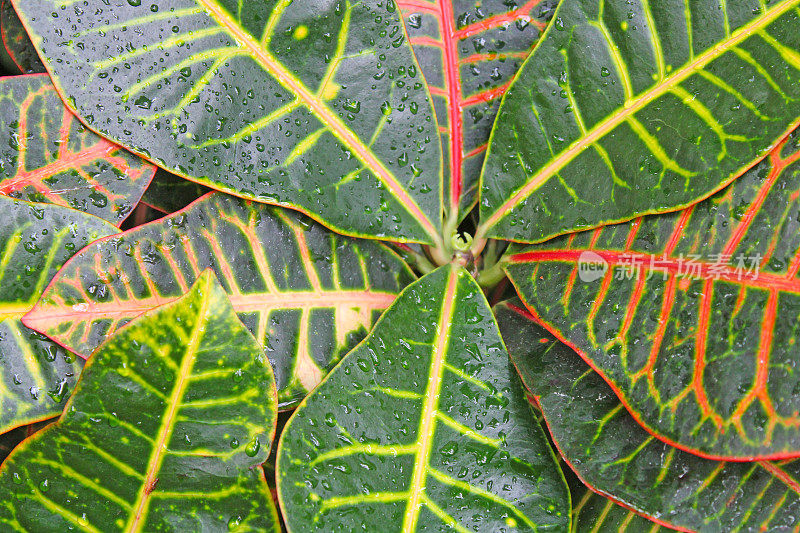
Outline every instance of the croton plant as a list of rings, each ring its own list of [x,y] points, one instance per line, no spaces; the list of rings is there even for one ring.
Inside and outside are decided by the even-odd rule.
[[[0,0],[3,76],[0,83],[0,531],[578,531],[800,531],[800,128],[800,0],[341,0]]]

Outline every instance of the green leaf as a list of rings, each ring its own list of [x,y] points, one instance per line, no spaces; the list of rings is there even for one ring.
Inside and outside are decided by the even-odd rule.
[[[21,317],[31,309],[48,283],[62,266],[75,252],[96,239],[112,234],[117,229],[101,219],[60,206],[29,203],[0,196],[0,328],[0,434],[14,427],[56,416],[62,410],[67,395],[76,381],[84,362],[36,332],[22,325]]]
[[[677,529],[716,532],[743,531],[781,531],[794,529],[797,524],[797,509],[800,504],[800,460],[773,462],[724,462],[704,459],[670,446],[648,434],[627,411],[609,386],[571,350],[531,320],[531,315],[517,306],[505,304],[495,308],[511,357],[525,384],[541,406],[551,434],[563,457],[586,485],[628,507]]]
[[[800,398],[796,393],[800,378],[792,369],[796,363],[800,293],[800,202],[800,149],[787,155],[780,145],[767,159],[713,197],[681,212],[652,216],[552,240],[511,254],[505,269],[527,306],[560,338],[572,346],[611,384],[640,422],[661,439],[702,456],[718,459],[774,459],[800,456]]]
[[[63,0],[25,0],[14,3],[66,101],[71,102],[88,126],[177,174],[236,195],[299,210],[344,234],[433,243],[440,242],[442,212],[441,151],[430,99],[393,1],[321,2],[314,0],[275,0],[245,3],[228,0],[168,0],[156,4],[113,0],[91,9],[64,9]]]
[[[170,173],[159,168],[152,181],[142,196],[141,202],[161,212],[170,214],[184,208],[197,199],[209,192],[208,188]]]
[[[0,48],[0,64],[10,72],[16,74],[44,73],[45,69],[16,12],[10,0],[0,0],[0,40],[3,44]]]
[[[688,3],[677,0],[563,0],[541,43],[524,65],[502,104],[486,160],[481,187],[481,222],[478,235],[535,243],[560,234],[686,207],[718,191],[766,154],[778,139],[798,124],[800,105],[800,0],[784,0],[772,2],[700,0]]]
[[[39,333],[23,326],[18,318],[6,318],[0,322],[0,432],[19,426],[54,417],[60,414],[83,368],[84,360],[62,348]]]
[[[532,416],[486,300],[472,277],[459,267],[444,266],[409,286],[386,312],[367,338],[302,402],[282,434],[278,452],[278,492],[289,531],[325,530],[408,531],[530,531],[544,529],[567,530],[569,517],[569,496],[561,473],[540,427]]]
[[[142,312],[181,296],[205,268],[212,268],[227,291],[241,320],[264,346],[275,369],[282,407],[288,407],[303,397],[358,342],[405,285],[413,279],[413,273],[399,257],[381,243],[340,236],[294,212],[215,193],[170,216],[98,242],[83,250],[59,272],[34,309],[24,319],[27,326],[39,331],[86,358],[111,333]]]
[[[618,533],[646,533],[667,532],[675,530],[662,524],[658,524],[616,503],[612,500],[596,493],[589,489],[582,487],[579,493],[572,491],[572,497],[576,503],[573,512],[572,532],[577,533],[594,533],[606,531],[614,531]]]
[[[102,218],[119,226],[130,213],[139,200],[155,173],[155,167],[86,129],[64,105],[46,74],[0,78],[0,194],[37,202],[53,203],[74,208]]]
[[[240,531],[278,531],[277,516],[259,465],[266,459],[274,433],[277,407],[274,378],[257,341],[239,322],[225,294],[210,272],[203,273],[187,296],[143,315],[103,344],[89,360],[80,381],[60,420],[17,447],[4,463],[0,475],[0,524],[12,531],[64,531],[71,528],[86,531],[222,531],[231,526]]]
[[[554,9],[549,2],[529,1],[519,6],[516,2],[488,3],[476,1],[462,5],[451,0],[396,0],[402,11],[410,41],[427,81],[438,117],[443,148],[446,155],[444,197],[449,216],[461,221],[477,203],[477,187],[491,128],[501,99],[512,78],[537,41]]]

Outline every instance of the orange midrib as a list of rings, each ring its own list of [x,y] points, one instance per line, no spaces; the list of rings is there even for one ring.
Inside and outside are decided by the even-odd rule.
[[[498,223],[507,213],[529,196],[585,149],[600,139],[625,120],[707,64],[752,35],[752,33],[772,22],[795,5],[799,4],[800,0],[787,0],[761,17],[735,31],[731,36],[711,48],[683,67],[677,70],[662,82],[638,97],[625,102],[622,109],[575,141],[557,157],[537,172],[490,216],[486,221],[480,224],[478,232],[483,234]]]
[[[317,308],[346,306],[361,307],[371,307],[376,309],[387,308],[396,298],[396,294],[353,290],[355,291],[319,292],[311,291],[299,292],[244,294],[228,295],[235,312],[260,311],[278,308]],[[82,302],[75,305],[86,305],[85,310],[76,310],[69,306],[54,305],[50,306],[37,305],[25,319],[26,324],[44,326],[53,322],[70,319],[90,319],[113,316],[136,316],[153,308],[173,301],[180,296],[175,297],[138,299],[121,302]]]
[[[207,10],[213,19],[230,33],[239,44],[247,48],[252,55],[278,82],[300,98],[317,116],[346,146],[352,150],[366,167],[373,171],[400,203],[417,221],[436,243],[439,239],[437,229],[411,196],[384,165],[327,106],[322,103],[285,68],[248,33],[241,28],[214,0],[196,0],[200,5]]]

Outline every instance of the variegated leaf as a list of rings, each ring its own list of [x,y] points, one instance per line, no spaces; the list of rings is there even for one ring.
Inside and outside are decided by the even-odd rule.
[[[477,239],[488,236],[523,242],[540,242],[557,235],[631,219],[636,216],[682,209],[720,190],[768,153],[771,147],[800,122],[800,1],[714,0],[563,0],[539,45],[522,68],[502,104],[486,160],[481,187],[481,221]]]
[[[204,269],[212,268],[225,288],[239,317],[263,344],[275,370],[282,408],[291,406],[313,388],[342,355],[362,339],[379,315],[414,276],[406,264],[384,244],[337,235],[295,212],[239,199],[220,193],[210,193],[180,212],[95,243],[81,252],[61,270],[34,309],[24,319],[26,324],[85,357],[105,338],[138,314],[181,296]]]
[[[117,230],[110,224],[98,218],[66,208],[54,205],[35,204],[0,196],[0,434],[14,427],[53,417],[59,413],[83,366],[82,360],[21,323],[22,316],[31,309],[50,280],[70,257],[90,242],[113,233]]]
[[[60,420],[18,446],[0,468],[0,523],[5,531],[59,531],[76,530],[92,532],[185,531],[279,531],[277,515],[259,464],[267,458],[275,429],[277,403],[274,377],[258,343],[240,322],[211,271],[204,272],[186,296],[144,314],[100,346],[88,363],[77,387]]]
[[[86,129],[64,105],[46,74],[0,78],[0,194],[37,202],[53,203],[74,208],[103,218],[119,226],[138,202],[155,172],[156,167]]]
[[[552,437],[562,456],[584,483],[603,495],[660,523],[679,530],[718,533],[738,532],[791,531],[797,529],[800,506],[800,460],[741,462],[727,462],[705,459],[670,446],[647,433],[626,410],[609,386],[571,350],[534,322],[526,310],[512,303],[494,307],[512,359],[524,382],[542,410]]]
[[[477,186],[490,132],[500,100],[511,80],[537,41],[555,7],[553,0],[526,0],[521,3],[495,0],[468,2],[457,2],[453,0],[396,0],[403,13],[410,41],[427,81],[438,119],[446,161],[444,194],[450,220],[457,223],[474,207],[477,197]]]
[[[523,391],[510,363],[491,311],[478,285],[465,270],[449,265],[438,269],[406,288],[364,341],[348,354],[314,392],[302,402],[284,430],[278,449],[278,493],[289,531],[499,531],[564,531],[568,528],[569,496],[564,480],[539,424],[533,419]]]
[[[509,256],[506,271],[526,304],[560,338],[572,346],[607,379],[639,421],[662,440],[697,454],[723,460],[777,459],[800,456],[800,376],[795,372],[800,319],[800,148],[794,139],[772,151],[771,156],[711,198],[677,213],[642,217],[634,221],[567,236],[522,249]]]

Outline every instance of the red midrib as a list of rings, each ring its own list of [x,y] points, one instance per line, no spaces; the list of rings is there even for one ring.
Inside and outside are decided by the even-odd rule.
[[[606,261],[609,266],[630,266],[636,262],[641,268],[642,272],[647,272],[652,257],[656,263],[655,276],[661,275],[663,271],[674,274],[687,274],[680,269],[687,264],[681,262],[678,258],[670,257],[665,258],[655,254],[616,250],[591,250],[587,249],[535,250],[514,255],[509,258],[508,264],[515,264],[537,262],[556,262],[577,263],[582,253],[590,251],[598,255]],[[794,293],[800,293],[800,279],[789,278],[786,274],[777,274],[760,272],[757,277],[747,273],[740,276],[736,268],[728,265],[722,265],[709,262],[693,261],[692,265],[698,265],[697,269],[692,271],[692,276],[701,279],[716,279],[754,288],[769,290],[773,289]]]
[[[441,12],[440,19],[442,27],[442,39],[445,56],[445,72],[448,86],[449,102],[448,110],[451,128],[450,137],[450,207],[452,213],[457,213],[462,191],[462,161],[463,127],[461,113],[461,80],[457,57],[454,12],[452,0],[442,0],[437,3]]]
[[[73,168],[75,168],[102,158],[106,156],[111,152],[119,148],[115,145],[104,140],[99,142],[95,145],[66,159],[60,159],[44,165],[38,168],[31,170],[27,170],[23,168],[19,168],[13,178],[0,184],[0,193],[6,193],[11,192],[21,185],[35,183],[41,183],[44,179]]]

